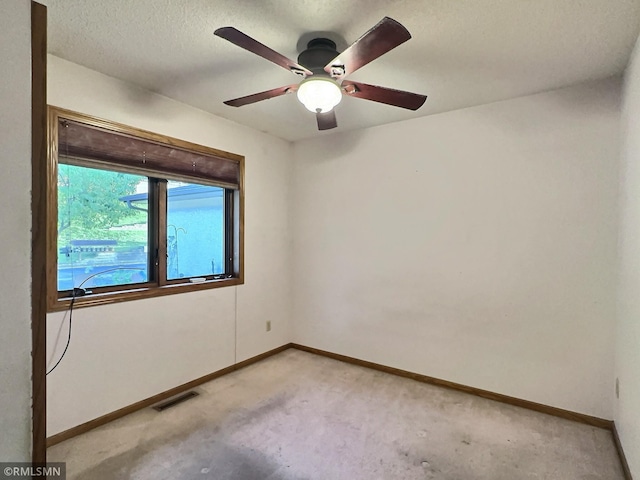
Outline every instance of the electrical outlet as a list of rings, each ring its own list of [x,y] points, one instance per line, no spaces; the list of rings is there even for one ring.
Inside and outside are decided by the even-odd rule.
[[[267,321],[266,324],[266,330],[267,332],[271,331],[271,321]]]
[[[616,378],[615,387],[616,398],[619,399],[619,393],[620,387],[619,382],[619,378]]]

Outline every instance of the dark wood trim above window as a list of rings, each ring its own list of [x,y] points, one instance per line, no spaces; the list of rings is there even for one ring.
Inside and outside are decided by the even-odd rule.
[[[141,138],[139,130],[136,135],[93,125],[88,123],[69,119],[68,116],[58,116],[58,123],[58,148],[68,156],[98,161],[146,172],[158,172],[180,178],[204,181],[226,187],[238,188],[240,180],[239,157],[212,150],[189,148],[177,145],[175,140],[169,143]]]
[[[149,254],[148,278],[144,283],[109,287],[93,287],[89,295],[76,296],[73,302],[74,308],[236,285],[244,283],[243,249],[244,245],[244,157],[239,155],[173,138],[82,114],[50,106],[48,118],[47,205],[47,271],[46,286],[48,311],[66,310],[71,305],[71,293],[58,292],[58,162],[81,167],[136,174],[148,177],[150,183],[148,196],[149,212]],[[225,229],[223,242],[225,249],[224,274],[211,274],[203,278],[167,280],[167,238],[166,203],[167,190],[164,179],[224,188]]]

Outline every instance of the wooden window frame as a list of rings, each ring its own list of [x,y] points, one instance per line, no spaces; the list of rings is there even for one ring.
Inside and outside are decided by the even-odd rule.
[[[118,134],[123,134],[192,153],[208,155],[237,162],[239,170],[238,189],[224,188],[225,219],[233,215],[233,228],[226,228],[224,237],[225,251],[225,271],[231,274],[231,278],[210,279],[199,283],[192,283],[187,280],[166,280],[166,262],[159,262],[153,283],[102,289],[98,292],[83,296],[78,296],[73,299],[73,307],[77,308],[107,304],[243,284],[244,280],[244,157],[239,155],[177,139],[53,106],[48,106],[47,153],[47,262],[46,285],[47,310],[51,312],[67,310],[70,306],[72,298],[60,298],[57,286],[57,238],[58,204],[57,179],[58,175],[58,126],[61,119],[78,122]],[[156,191],[149,193],[158,198],[159,202],[152,202],[161,209],[166,207],[166,198],[161,192],[167,188],[161,180],[153,183]],[[166,248],[166,235],[161,234],[163,226],[162,221],[150,227],[151,235],[155,235],[156,245]],[[146,175],[150,177],[158,176],[156,171],[149,171]],[[123,171],[115,163],[114,170]],[[165,215],[153,215],[156,219]]]

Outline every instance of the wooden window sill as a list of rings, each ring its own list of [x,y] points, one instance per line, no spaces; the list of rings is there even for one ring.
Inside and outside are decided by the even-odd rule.
[[[122,302],[163,296],[211,289],[239,285],[244,283],[243,279],[235,277],[231,278],[208,280],[203,282],[193,283],[168,284],[160,287],[156,286],[140,288],[129,290],[113,292],[97,293],[92,293],[76,297],[73,304],[74,309]],[[54,305],[49,305],[48,312],[64,311],[69,309],[72,301],[71,297],[65,297],[57,300]]]

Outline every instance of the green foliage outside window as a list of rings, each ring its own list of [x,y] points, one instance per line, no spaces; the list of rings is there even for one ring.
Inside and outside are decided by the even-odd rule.
[[[147,215],[144,211],[130,209],[120,198],[135,193],[138,185],[146,181],[146,177],[141,176],[64,164],[60,163],[59,167],[58,182],[58,246],[68,245],[70,241],[81,239],[112,239],[121,242],[146,242],[146,226],[144,230],[126,229],[127,226],[133,227],[137,224],[147,224]]]

